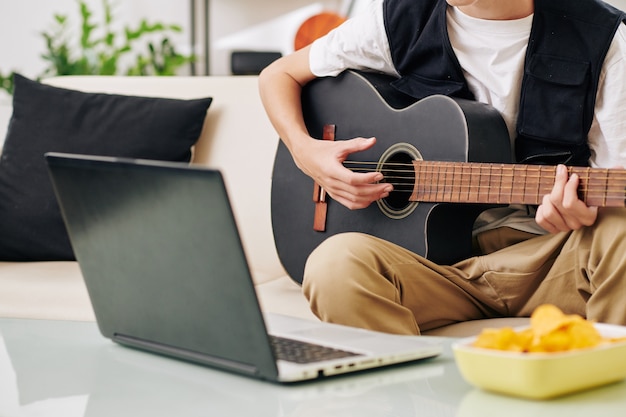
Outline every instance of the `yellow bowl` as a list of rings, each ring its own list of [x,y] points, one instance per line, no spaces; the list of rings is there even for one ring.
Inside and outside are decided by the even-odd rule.
[[[467,382],[483,389],[515,396],[534,399],[546,399],[626,379],[626,342],[619,342],[603,345],[595,348],[556,353],[522,353],[501,351],[471,346],[476,337],[462,339],[452,345],[458,368]],[[604,337],[626,337],[626,327],[606,324],[595,324],[596,327]]]

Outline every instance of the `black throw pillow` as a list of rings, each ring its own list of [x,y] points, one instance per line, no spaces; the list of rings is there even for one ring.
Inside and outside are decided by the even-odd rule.
[[[54,193],[43,155],[50,151],[58,152],[175,161],[190,161],[191,149],[200,135],[211,98],[187,100],[130,96],[82,92],[45,85],[16,74],[13,101],[13,110],[0,160],[0,261],[39,261],[75,259]]]

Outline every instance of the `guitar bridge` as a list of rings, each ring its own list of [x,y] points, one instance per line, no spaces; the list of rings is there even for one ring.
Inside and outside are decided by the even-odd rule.
[[[320,232],[324,232],[326,228],[327,209],[326,192],[321,185],[316,182],[314,183],[313,200],[315,204],[315,209],[313,223],[313,230]],[[323,140],[335,141],[335,137],[336,125],[324,125],[323,130]]]

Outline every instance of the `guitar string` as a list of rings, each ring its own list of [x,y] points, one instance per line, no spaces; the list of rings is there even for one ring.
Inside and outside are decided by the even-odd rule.
[[[529,193],[523,191],[524,189],[537,188],[544,193],[548,193],[552,188],[552,183],[542,183],[529,183],[521,187],[522,191],[513,184],[500,184],[501,194],[507,194],[517,196],[525,195]],[[608,187],[592,187],[580,186],[578,192],[591,194],[595,193],[608,194],[615,194],[622,197],[626,195],[626,191],[622,188]],[[408,192],[410,193],[414,191],[414,185],[406,182],[400,182],[400,180],[409,178],[401,177],[386,177],[392,179],[392,181],[382,181],[391,184],[395,187],[394,191],[401,192]],[[493,185],[489,184],[473,184],[467,182],[459,184],[443,184],[453,189],[460,187],[470,187],[474,190],[492,190]],[[421,193],[436,194],[443,191],[437,190],[425,189],[429,186],[423,186],[417,189]],[[515,192],[509,192],[505,190],[515,190]]]
[[[626,170],[612,170],[604,176],[599,176],[600,172],[607,172],[603,169],[594,169],[594,179],[590,179],[584,171],[578,172],[579,177],[581,177],[582,185],[579,189],[582,192],[609,192],[618,193],[625,190],[621,187],[612,189],[610,185],[620,185],[610,183],[608,187],[601,184],[596,184],[597,181],[622,181],[626,180]],[[475,173],[481,176],[489,177],[494,176],[502,178],[514,178],[515,169],[513,166],[509,167],[502,167],[505,164],[487,165],[476,164],[465,168],[470,170],[469,174]],[[532,167],[527,169],[523,169],[526,174],[525,178],[531,180],[527,187],[543,186],[551,187],[552,182],[548,183],[541,183],[541,180],[548,181],[554,180],[554,176],[546,176],[546,170],[539,167]],[[399,180],[400,179],[411,179],[415,180],[415,170],[413,164],[401,163],[384,163],[385,167],[391,166],[411,169],[384,169],[384,172],[396,174],[407,174],[410,176],[399,176],[387,175],[386,178]],[[464,175],[468,174],[467,170],[463,172],[455,172],[427,169],[425,170],[419,169],[419,175],[429,175],[437,177],[446,176]],[[356,172],[373,172],[378,171],[378,163],[370,162],[366,162],[344,161],[344,165],[356,165],[369,166],[376,165],[375,169],[367,168],[362,168]],[[492,167],[500,168],[513,173],[495,174],[486,171],[490,171]],[[470,184],[467,179],[462,185],[491,188],[493,185],[481,184]],[[444,168],[451,168],[443,163],[430,163],[426,166],[435,167],[437,165]],[[398,183],[388,182],[394,185],[408,185],[405,183]],[[529,174],[529,170],[538,175]]]
[[[460,174],[465,174],[468,169],[473,171],[478,170],[484,171],[485,170],[499,169],[512,172],[521,171],[526,173],[531,172],[536,172],[542,174],[553,171],[554,169],[511,164],[467,163],[461,163],[465,165],[460,167]],[[626,170],[613,169],[609,170],[597,168],[591,168],[591,173],[597,177],[602,172],[608,175],[598,178],[603,179],[613,177],[617,177],[621,179],[626,178]],[[411,173],[415,172],[415,167],[413,164],[401,163],[388,163],[384,163],[384,167],[397,167],[406,168],[405,170],[395,169],[387,169],[385,171]],[[378,170],[379,164],[372,162],[366,162],[344,161],[344,165],[348,165],[363,166],[362,171],[367,172],[372,172]],[[457,170],[458,165],[454,166],[455,163],[424,163],[423,165],[429,167],[438,168],[438,171],[426,171],[426,173],[441,172],[441,169],[450,169]],[[581,168],[579,169],[572,169],[571,172],[577,173],[582,176],[587,175],[587,168]],[[373,169],[368,167],[373,165],[377,167]]]
[[[492,169],[485,167],[482,169],[474,167],[473,171],[456,172],[436,170],[419,170],[419,175],[431,175],[437,177],[454,177],[458,175],[467,176],[482,176],[489,177],[493,176],[505,178],[514,178],[516,173],[512,170],[508,170],[512,173],[495,174],[488,172]],[[626,180],[626,173],[614,173],[604,176],[594,175],[594,178],[589,178],[584,172],[578,173],[582,181],[595,183],[599,181]],[[407,175],[400,174],[407,174],[414,179],[415,170],[400,170],[384,169],[383,173],[398,174],[398,176],[390,175],[385,176],[388,178],[408,178]],[[532,179],[552,180],[554,177],[554,173],[538,172],[535,175],[526,173],[525,178]],[[375,172],[379,169],[359,169],[353,171],[366,173],[367,172]],[[547,176],[544,174],[550,174],[553,176]]]
[[[484,163],[475,163],[471,162],[463,163],[454,163],[456,162],[444,163],[431,162],[421,164],[430,167],[439,167],[445,169],[452,168],[454,171],[458,165],[454,164],[463,164],[460,170],[464,170],[463,166],[471,170],[490,170],[494,168],[510,171],[536,172],[543,173],[552,171],[555,169],[542,166],[534,166],[510,164]],[[621,176],[626,179],[626,170],[622,169],[612,169],[610,170],[598,168],[589,168],[591,173],[598,174],[605,171],[608,175],[603,179],[613,176]],[[391,171],[411,173],[415,172],[415,165],[412,163],[401,163],[387,162],[383,164],[385,168],[389,166],[395,167],[408,168],[405,170],[388,170]],[[374,162],[343,161],[345,165],[362,165],[366,167],[375,165],[376,169],[364,168],[365,172],[372,172],[378,170],[379,163]],[[570,171],[585,175],[587,168],[581,167],[572,169]],[[425,171],[431,173],[440,171]]]
[[[497,168],[508,170],[535,171],[554,171],[554,166],[529,165],[506,163],[490,163],[468,162],[451,162],[421,161],[416,164],[430,167],[455,168],[459,166],[473,169],[486,168],[484,169]],[[576,167],[569,167],[570,171],[578,171],[582,172],[588,170],[592,172],[608,172],[612,174],[621,174],[626,175],[626,169],[608,169],[598,168]],[[413,162],[409,163],[401,162],[385,162],[382,166],[396,166],[404,168],[410,168],[409,171],[413,171],[415,166]],[[358,161],[346,160],[343,164],[353,165],[374,166],[378,167],[381,163],[366,161]]]

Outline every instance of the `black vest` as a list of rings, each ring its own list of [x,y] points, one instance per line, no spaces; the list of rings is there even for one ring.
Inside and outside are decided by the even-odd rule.
[[[587,165],[590,154],[587,137],[593,119],[596,95],[601,67],[617,28],[626,18],[623,12],[598,0],[535,0],[535,8],[522,81],[515,147],[517,161],[525,163],[566,163],[572,165]],[[455,97],[473,99],[449,40],[446,21],[446,0],[385,0],[383,13],[393,61],[401,77],[393,83],[397,89],[418,99],[435,94],[442,94]]]

